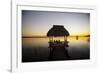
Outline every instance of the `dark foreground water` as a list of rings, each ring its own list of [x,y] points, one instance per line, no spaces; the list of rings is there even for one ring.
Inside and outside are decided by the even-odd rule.
[[[56,48],[54,52],[52,57],[56,59],[50,59],[50,50],[48,42],[50,40],[47,38],[22,38],[22,62],[33,62],[44,61],[48,61],[63,60],[79,60],[86,59],[90,59],[90,50],[89,37],[80,37],[77,41],[75,37],[70,37],[72,38],[68,38],[69,44],[68,42],[69,47],[68,48],[64,48],[66,49],[68,54],[70,57],[69,59],[65,54],[65,51],[61,49],[64,49],[62,48]],[[59,57],[61,58],[57,59],[55,58]],[[62,37],[61,40],[63,40]]]

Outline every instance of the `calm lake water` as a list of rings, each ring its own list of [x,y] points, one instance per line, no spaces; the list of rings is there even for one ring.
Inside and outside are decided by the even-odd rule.
[[[49,40],[49,38],[22,38],[22,62],[30,62],[45,61],[49,61],[48,58],[50,54],[49,42],[48,44]],[[85,59],[89,59],[90,57],[90,46],[89,37],[79,37],[78,41],[76,38],[77,37],[68,37],[69,44],[68,42],[69,47],[67,48],[68,52],[68,53],[71,58],[70,60],[76,60]],[[55,40],[60,39],[62,42],[63,40],[63,39],[61,36],[60,38],[56,38],[53,40],[57,39]],[[60,59],[63,60],[65,59]]]

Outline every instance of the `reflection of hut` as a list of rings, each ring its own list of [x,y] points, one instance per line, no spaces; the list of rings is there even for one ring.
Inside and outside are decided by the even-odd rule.
[[[62,47],[65,52],[65,47],[68,47],[68,43],[67,38],[69,36],[69,32],[63,27],[65,26],[59,25],[53,25],[53,26],[47,33],[48,38],[49,36],[49,47],[51,50],[51,52],[53,52],[52,49],[59,48],[61,48],[62,50]],[[64,41],[56,40],[53,39],[57,37],[64,37]],[[68,53],[67,52],[67,54],[68,54]]]

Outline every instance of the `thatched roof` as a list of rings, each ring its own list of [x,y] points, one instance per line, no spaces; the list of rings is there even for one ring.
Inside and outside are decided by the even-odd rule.
[[[47,36],[55,36],[53,37],[62,36],[69,36],[69,32],[65,29],[63,25],[53,25],[53,27],[47,32]]]

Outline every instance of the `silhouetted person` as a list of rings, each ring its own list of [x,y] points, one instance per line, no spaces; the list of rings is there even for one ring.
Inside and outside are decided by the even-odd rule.
[[[76,40],[80,39],[78,38],[80,37],[76,36]]]

